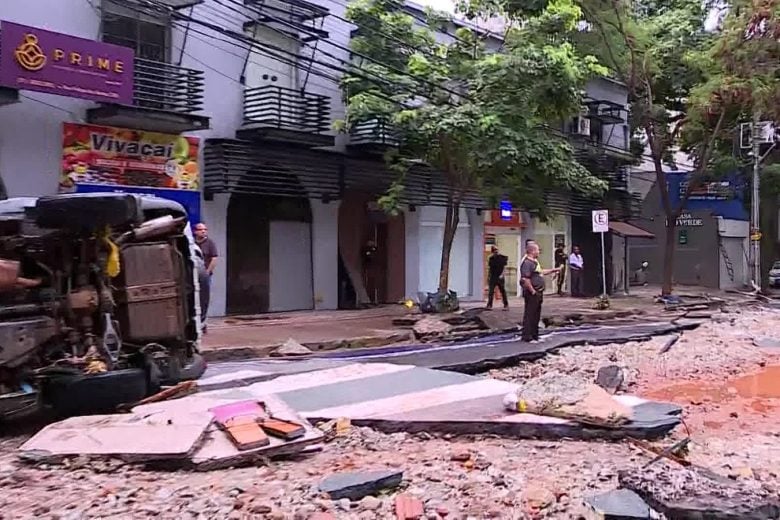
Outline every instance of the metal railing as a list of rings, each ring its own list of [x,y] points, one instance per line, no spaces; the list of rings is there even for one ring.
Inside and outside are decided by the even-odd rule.
[[[183,114],[190,114],[201,111],[203,107],[204,87],[204,72],[156,61],[138,58],[134,59],[134,106],[149,108]]]
[[[271,128],[315,134],[325,134],[330,128],[330,101],[327,96],[309,93],[274,85],[267,85],[262,87],[246,88],[244,96],[244,125],[265,128]]]
[[[350,145],[375,145],[380,146],[395,147],[399,146],[400,142],[397,135],[387,121],[383,119],[373,119],[357,123],[350,129]]]

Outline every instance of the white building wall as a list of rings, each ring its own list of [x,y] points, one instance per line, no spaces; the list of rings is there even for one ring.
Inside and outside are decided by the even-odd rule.
[[[338,216],[339,202],[324,203],[316,199],[310,199],[313,220],[311,228],[312,238],[313,281],[314,309],[338,309]]]
[[[478,219],[467,210],[461,209],[460,220],[453,243],[450,259],[449,284],[451,290],[456,291],[461,298],[471,299],[479,295],[474,289],[481,290],[481,284],[477,283],[475,263],[481,264],[481,241],[474,241],[482,236],[481,225],[476,233],[471,224]],[[417,227],[419,258],[416,265],[419,273],[417,292],[435,292],[438,287],[446,207],[417,207],[420,222]],[[411,226],[407,222],[407,235]],[[412,261],[407,254],[407,264]]]

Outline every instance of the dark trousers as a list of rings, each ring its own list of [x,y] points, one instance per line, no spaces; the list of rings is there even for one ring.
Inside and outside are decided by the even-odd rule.
[[[583,271],[580,269],[571,269],[571,295],[575,297],[580,297],[584,296],[583,279]]]
[[[522,329],[522,341],[539,340],[539,324],[541,317],[541,312],[543,300],[543,295],[540,291],[534,294],[524,293],[523,297],[525,302],[524,315]]]
[[[488,300],[487,307],[492,309],[494,295],[496,286],[498,287],[501,295],[504,307],[508,307],[508,300],[506,291],[505,286],[505,281],[503,277],[498,278],[490,278],[488,281]]]
[[[561,269],[558,275],[557,280],[557,292],[559,295],[563,294],[563,289],[565,281],[566,273],[566,264],[559,265],[555,265]]]

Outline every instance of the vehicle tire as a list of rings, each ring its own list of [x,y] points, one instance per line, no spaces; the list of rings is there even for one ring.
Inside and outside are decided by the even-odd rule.
[[[52,408],[55,413],[60,416],[86,415],[108,413],[115,413],[119,405],[124,404],[134,403],[146,397],[148,392],[148,376],[145,370],[138,368],[132,368],[91,375],[61,376],[55,376],[45,383],[43,389],[43,398],[45,403]]]
[[[190,381],[199,379],[205,372],[207,367],[207,363],[202,355],[196,353],[192,357],[181,370],[180,377],[180,381]]]

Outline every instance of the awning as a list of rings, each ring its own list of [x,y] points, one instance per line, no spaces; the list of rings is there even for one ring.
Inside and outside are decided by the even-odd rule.
[[[609,227],[610,231],[620,236],[628,238],[640,238],[651,239],[656,238],[654,234],[626,222],[610,222]]]

